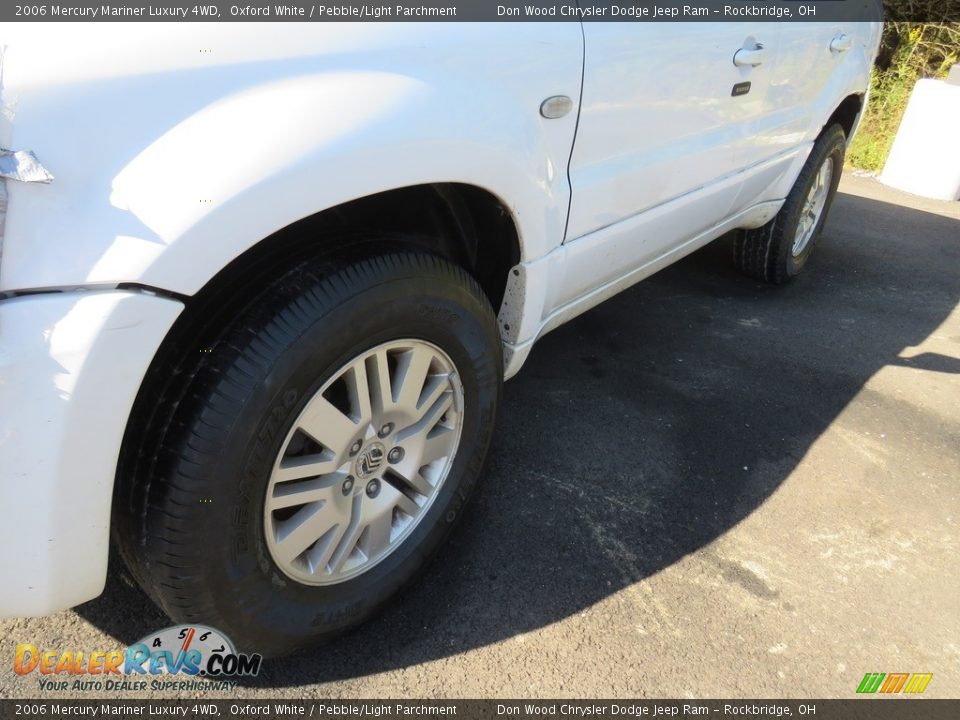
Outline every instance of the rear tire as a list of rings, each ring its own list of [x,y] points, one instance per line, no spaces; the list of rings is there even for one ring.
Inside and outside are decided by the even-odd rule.
[[[771,221],[759,228],[739,230],[733,260],[740,271],[753,278],[775,284],[785,283],[800,273],[807,263],[817,243],[837,189],[843,167],[846,138],[841,125],[832,125],[823,132],[816,142],[794,185],[777,215]]]
[[[277,656],[336,636],[374,613],[428,563],[458,518],[479,477],[490,443],[502,385],[501,345],[493,310],[479,286],[464,270],[440,258],[419,253],[395,253],[319,270],[305,264],[266,289],[207,353],[167,426],[140,451],[156,458],[139,477],[118,477],[118,493],[126,500],[116,509],[115,536],[121,554],[147,593],[177,623],[202,623],[225,632],[241,651]],[[296,517],[319,523],[336,505],[345,517],[297,556],[280,546],[315,529],[285,529]],[[428,443],[455,426],[458,434],[425,466],[414,441]],[[367,385],[367,405],[355,391],[365,367],[373,373],[381,356],[388,383]],[[391,448],[404,444],[415,484],[404,484],[403,452],[387,456]],[[350,571],[333,573],[320,545],[337,542],[329,555]],[[292,491],[303,492],[306,504],[285,507]],[[418,434],[404,426],[423,411]],[[318,402],[333,415],[311,416]],[[298,476],[290,483],[283,474],[292,466]],[[421,483],[429,469],[435,485]],[[421,383],[406,393],[404,382]],[[337,448],[340,435],[349,449]]]

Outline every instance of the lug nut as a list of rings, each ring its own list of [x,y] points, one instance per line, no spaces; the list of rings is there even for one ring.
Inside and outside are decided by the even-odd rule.
[[[383,438],[387,436],[393,432],[394,427],[395,427],[393,423],[387,423],[382,426],[379,432],[379,437]]]
[[[351,446],[349,453],[351,457],[356,455],[362,447],[362,441],[358,440]]]
[[[379,493],[380,489],[380,483],[378,479],[373,479],[367,484],[366,489],[366,493],[368,497],[372,498],[376,497]]]
[[[394,464],[401,462],[405,454],[403,448],[398,446],[391,449],[388,454],[387,458],[389,463]]]
[[[353,476],[347,476],[343,484],[342,489],[342,493],[347,496],[352,490],[354,486],[354,480]]]

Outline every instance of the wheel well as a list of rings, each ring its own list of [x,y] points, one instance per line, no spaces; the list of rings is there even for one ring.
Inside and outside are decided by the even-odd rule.
[[[462,266],[478,280],[496,311],[500,307],[509,269],[520,260],[518,233],[510,213],[494,195],[476,186],[454,183],[441,183],[400,188],[357,199],[301,219],[278,231],[235,259],[214,277],[195,297],[202,301],[204,296],[221,293],[232,286],[245,296],[249,295],[252,283],[266,283],[304,259],[328,257],[369,245],[385,246],[384,238],[404,238],[401,244],[437,253]]]
[[[361,257],[378,250],[394,250],[401,246],[436,253],[465,268],[480,284],[496,313],[502,300],[510,268],[520,261],[519,237],[513,219],[500,200],[486,190],[466,184],[448,183],[405,187],[357,199],[317,213],[286,226],[238,256],[186,301],[186,307],[159,351],[155,366],[164,354],[181,354],[183,345],[211,345],[217,335],[257,293],[293,267],[305,261],[345,257]]]
[[[478,280],[496,312],[499,308],[510,269],[520,261],[519,237],[511,215],[495,195],[474,186],[452,183],[412,186],[365,197],[304,218],[275,233],[232,261],[193,296],[185,299],[186,306],[154,358],[146,374],[128,420],[117,470],[118,476],[140,477],[155,459],[156,447],[148,440],[167,427],[207,352],[260,291],[302,261],[362,256],[376,250],[409,247],[437,253],[462,266]],[[115,493],[114,508],[130,510],[130,498]],[[125,532],[114,523],[114,532]]]
[[[863,107],[863,96],[859,94],[853,94],[845,98],[834,111],[824,126],[824,130],[834,124],[840,124],[843,128],[848,141],[851,136],[855,126],[858,117]]]

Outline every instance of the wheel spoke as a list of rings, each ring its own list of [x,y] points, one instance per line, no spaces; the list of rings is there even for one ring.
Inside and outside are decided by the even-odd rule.
[[[369,391],[372,409],[375,414],[382,414],[393,405],[392,388],[388,358],[385,350],[380,350],[368,357],[365,361]]]
[[[419,514],[421,509],[420,505],[402,492],[397,491],[396,507],[412,518],[416,518]]]
[[[404,446],[408,449],[408,453],[402,462],[393,466],[390,473],[420,496],[427,497],[434,490],[435,484],[421,473],[422,468],[442,458],[449,457],[456,449],[457,433],[451,428],[437,427],[431,431],[408,436]]]
[[[311,572],[315,573],[322,568],[326,573],[330,573],[329,563],[330,559],[347,529],[347,523],[341,523],[330,529],[316,544],[308,553],[308,561],[310,566]]]
[[[345,562],[356,546],[365,526],[362,522],[362,512],[359,507],[362,500],[360,495],[354,497],[353,516],[351,521],[331,554],[327,563],[328,569],[331,574],[335,574],[341,570]]]
[[[457,438],[454,429],[438,427],[428,434],[425,441],[423,450],[420,459],[421,466],[426,465],[451,454],[455,448]]]
[[[274,482],[280,483],[312,477],[325,475],[335,472],[338,466],[337,461],[333,458],[328,459],[322,455],[311,455],[302,457],[284,458],[273,474]]]
[[[300,482],[274,484],[267,500],[267,510],[271,511],[319,502],[326,502],[332,499],[331,482],[324,478],[318,477],[313,479]]]
[[[416,426],[424,432],[429,432],[433,427],[453,405],[454,395],[453,391],[447,391],[440,396],[436,401],[423,412]]]
[[[343,376],[348,389],[352,414],[352,419],[355,423],[366,424],[372,421],[373,411],[371,404],[371,396],[366,365],[363,361],[355,363]]]
[[[402,443],[421,433],[427,434],[453,405],[453,391],[448,388],[435,400],[433,404],[416,414],[417,421],[397,433],[397,442]]]
[[[417,404],[417,408],[418,412],[422,410],[429,409],[443,393],[447,392],[450,388],[450,379],[449,374],[437,374],[429,377],[426,381]]]
[[[420,469],[425,463],[419,462],[419,459],[412,454],[400,464],[391,469],[391,473],[398,478],[400,482],[413,490],[420,495],[424,496],[428,496],[434,486],[425,478],[420,474]],[[392,485],[396,482],[392,480]]]
[[[347,416],[319,393],[308,405],[300,421],[299,427],[311,437],[338,456],[344,454],[352,443],[360,428]]]
[[[291,517],[279,524],[274,551],[283,563],[291,563],[335,525],[344,521],[343,514],[337,510],[337,504],[329,501],[322,504],[318,503],[305,506]]]
[[[396,398],[396,404],[405,410],[417,409],[433,357],[432,353],[424,347],[417,346],[401,355],[397,371],[398,375],[399,391]]]
[[[359,547],[368,559],[373,559],[380,555],[390,544],[392,527],[392,507],[374,516],[364,530],[359,541]]]

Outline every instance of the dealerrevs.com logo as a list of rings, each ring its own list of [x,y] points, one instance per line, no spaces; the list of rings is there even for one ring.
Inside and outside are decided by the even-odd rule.
[[[179,625],[151,634],[125,649],[87,652],[70,649],[56,650],[38,648],[36,644],[25,643],[16,645],[13,670],[20,676],[37,676],[40,690],[61,691],[112,691],[233,689],[237,676],[254,676],[259,674],[262,658],[259,654],[238,653],[229,639],[222,633],[212,628],[199,625]],[[199,681],[198,676],[212,679]]]

